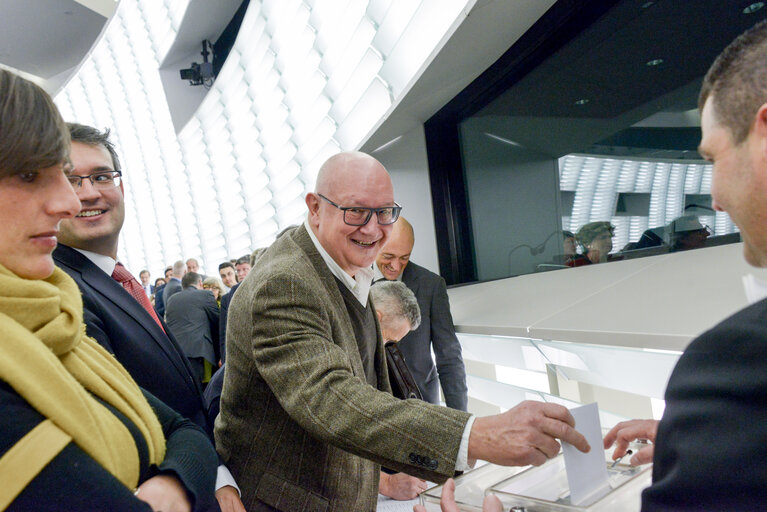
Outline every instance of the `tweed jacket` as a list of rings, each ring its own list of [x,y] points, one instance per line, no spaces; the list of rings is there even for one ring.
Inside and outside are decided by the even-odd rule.
[[[466,378],[460,343],[456,336],[444,278],[410,261],[402,273],[402,281],[416,296],[421,312],[421,323],[417,329],[405,335],[398,343],[398,347],[402,352],[423,397],[427,402],[439,404],[439,384],[441,384],[447,407],[466,411],[468,403]],[[431,354],[433,349],[436,360],[436,366]]]
[[[459,446],[469,414],[417,400],[400,401],[388,393],[382,393],[367,384],[352,325],[336,280],[311,241],[304,225],[280,237],[262,256],[258,265],[242,283],[230,306],[227,334],[227,368],[214,436],[220,454],[240,486],[244,505],[250,511],[266,510],[346,512],[376,510],[379,464],[437,482],[453,475]],[[379,328],[375,360],[379,389],[390,393],[384,351]]]

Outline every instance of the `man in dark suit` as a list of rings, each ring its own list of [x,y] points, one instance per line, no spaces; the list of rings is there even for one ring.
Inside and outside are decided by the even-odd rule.
[[[145,292],[148,298],[155,290],[155,286],[150,283],[150,274],[148,270],[144,269],[139,273],[140,283]]]
[[[189,361],[197,381],[204,385],[209,381],[214,368],[218,368],[219,355],[218,348],[219,308],[212,293],[202,289],[202,276],[194,272],[187,272],[182,279],[182,291],[171,296],[166,306],[166,320],[169,327]]]
[[[670,377],[665,394],[666,404],[662,421],[634,420],[616,425],[605,438],[606,448],[616,441],[615,459],[625,454],[628,442],[637,438],[646,438],[656,442],[632,457],[633,464],[653,461],[653,483],[642,495],[642,511],[699,510],[764,510],[767,502],[767,474],[763,460],[758,455],[767,442],[767,304],[766,298],[740,311],[691,342],[680,358]],[[711,191],[713,208],[718,211],[726,211],[741,231],[745,259],[754,266],[767,267],[767,87],[767,22],[761,22],[731,43],[716,60],[705,77],[699,99],[702,137],[698,152],[713,165]]]
[[[171,277],[167,282],[163,292],[163,301],[167,313],[167,305],[171,296],[182,291],[183,287],[182,286],[181,280],[187,271],[186,264],[180,260],[173,263]]]
[[[164,277],[165,283],[155,289],[155,309],[160,318],[164,318],[165,306],[163,299],[163,292],[168,281],[169,281],[172,274],[172,267],[167,267],[164,272],[165,278]]]
[[[70,157],[74,167],[73,174],[83,178],[76,191],[82,205],[79,215],[60,223],[59,244],[53,254],[56,264],[74,279],[81,291],[87,333],[114,355],[139,385],[156,396],[179,413],[195,422],[208,432],[212,429],[207,422],[200,386],[193,377],[186,358],[161,318],[152,312],[148,301],[144,305],[112,276],[118,270],[117,255],[119,236],[125,216],[124,193],[119,177],[120,164],[114,147],[108,138],[109,131],[101,132],[92,127],[71,123],[72,148]],[[239,500],[234,482],[225,467],[220,466],[217,484],[219,502]],[[139,283],[135,282],[139,294],[144,295]]]
[[[441,384],[447,407],[467,411],[467,391],[466,378],[460,343],[455,334],[445,282],[440,276],[410,261],[414,240],[413,228],[405,218],[400,217],[394,225],[390,236],[376,259],[376,279],[401,280],[416,294],[423,320],[419,327],[405,336],[398,345],[403,354],[424,400],[439,405],[439,384]],[[432,349],[436,358],[436,366],[432,354]]]
[[[315,192],[307,194],[308,216],[304,224],[283,234],[265,252],[233,298],[229,313],[227,366],[215,432],[218,451],[241,485],[243,501],[249,511],[278,510],[295,512],[325,509],[329,512],[375,510],[378,492],[379,464],[419,477],[442,481],[475,458],[503,464],[540,464],[559,453],[556,435],[585,451],[589,445],[574,429],[572,415],[561,405],[526,402],[501,415],[476,419],[467,413],[417,400],[399,400],[392,396],[378,321],[368,296],[374,259],[399,213],[388,172],[373,157],[360,153],[342,153],[330,158],[319,171]]]

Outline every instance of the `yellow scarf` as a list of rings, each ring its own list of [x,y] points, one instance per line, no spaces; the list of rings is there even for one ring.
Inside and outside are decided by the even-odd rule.
[[[20,278],[0,264],[0,379],[6,382],[34,408],[72,438],[74,442],[107,470],[129,488],[137,487],[139,475],[139,456],[134,440],[125,425],[89,393],[97,396],[123,414],[140,430],[147,442],[150,463],[158,464],[164,459],[165,441],[159,421],[138,387],[124,368],[107,352],[85,333],[81,295],[76,283],[58,267],[46,280],[28,280]]]

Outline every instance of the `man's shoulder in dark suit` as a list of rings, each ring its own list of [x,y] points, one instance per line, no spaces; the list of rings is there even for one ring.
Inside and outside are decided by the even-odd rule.
[[[71,247],[60,244],[53,253],[55,263],[74,279],[81,291],[87,333],[116,357],[141,387],[149,391],[178,412],[209,431],[203,408],[201,391],[194,380],[185,357],[175,341],[150,315],[125,289],[86,257]]]
[[[408,284],[407,282],[423,281],[431,283],[437,283],[442,280],[441,276],[411,261],[409,261],[402,274],[402,280]]]
[[[466,411],[468,403],[465,369],[462,357],[460,342],[457,338],[451,314],[445,281],[442,277],[411,261],[406,266],[402,275],[402,281],[416,296],[421,312],[421,325],[415,330],[407,334],[398,344],[424,399],[432,403],[439,403],[439,388],[441,384],[447,406],[453,408]],[[436,360],[436,365],[431,355],[433,350]]]
[[[165,286],[163,293],[163,300],[166,309],[170,297],[173,295],[182,291],[182,286],[180,281],[176,278],[171,278]]]
[[[767,499],[767,488],[764,484],[764,464],[760,457],[754,457],[754,450],[767,443],[767,304],[767,298],[738,312],[695,339],[684,351],[670,377],[666,392],[666,406],[655,440],[653,483],[643,494],[643,510],[763,510]]]

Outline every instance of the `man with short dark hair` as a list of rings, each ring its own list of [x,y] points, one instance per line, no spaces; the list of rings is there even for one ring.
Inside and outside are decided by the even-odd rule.
[[[376,508],[380,465],[424,479],[443,481],[458,469],[468,469],[470,460],[481,459],[501,464],[541,464],[559,452],[557,436],[586,452],[589,443],[575,430],[573,417],[562,405],[525,402],[501,415],[476,419],[468,413],[415,400],[399,400],[391,395],[379,323],[369,299],[373,263],[402,207],[396,204],[390,177],[384,167],[372,157],[355,151],[332,156],[320,169],[314,190],[305,199],[309,212],[304,224],[280,236],[260,257],[256,266],[232,299],[227,336],[227,368],[215,432],[218,450],[241,485],[243,501],[248,510],[303,510],[368,511]]]
[[[252,268],[250,260],[250,255],[244,255],[236,260],[235,267],[237,275],[238,282],[242,282],[248,274]]]
[[[404,356],[424,400],[434,404],[440,404],[439,388],[440,384],[448,407],[466,411],[468,406],[468,392],[461,348],[452,319],[446,285],[443,278],[409,260],[415,243],[413,228],[404,217],[400,217],[394,225],[390,237],[378,255],[374,269],[376,279],[400,280],[416,294],[422,317],[421,325],[402,339],[398,345]],[[432,351],[437,361],[432,357]]]
[[[145,269],[140,271],[139,276],[142,287],[149,298],[154,291],[154,286],[150,282],[150,274],[148,270]]]
[[[620,423],[605,436],[605,447],[617,441],[614,458],[625,455],[629,440],[646,437],[656,443],[632,456],[632,463],[653,462],[653,484],[642,493],[642,511],[701,510],[764,510],[767,497],[764,461],[756,454],[767,442],[767,303],[766,298],[749,306],[720,323],[691,342],[680,357],[667,384],[663,417],[659,423],[652,420],[636,420]],[[737,38],[717,58],[704,79],[699,99],[702,136],[698,152],[713,165],[711,192],[713,209],[727,212],[740,230],[745,258],[752,266],[767,267],[767,109],[767,22],[763,21]]]
[[[211,427],[207,422],[200,386],[196,383],[186,358],[161,318],[152,308],[136,280],[117,261],[119,235],[124,221],[125,205],[120,166],[115,149],[108,137],[109,131],[102,132],[89,126],[69,123],[72,142],[70,158],[74,167],[73,174],[81,179],[75,190],[82,204],[79,215],[61,222],[57,248],[53,254],[56,264],[74,279],[81,291],[87,333],[114,355],[138,384],[182,415],[190,419],[210,433]],[[220,503],[239,501],[234,482],[224,466],[220,466],[216,493]]]
[[[220,277],[223,283],[227,287],[227,291],[237,284],[237,280],[236,271],[233,264],[227,261],[220,264],[218,268]]]
[[[203,386],[209,382],[214,368],[218,369],[218,334],[219,310],[213,294],[206,290],[202,290],[202,276],[195,272],[187,272],[183,277],[181,283],[184,290],[171,296],[166,306],[166,319],[169,328],[179,342],[181,348],[190,362],[194,375]]]

